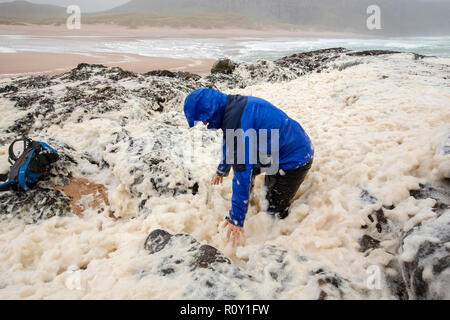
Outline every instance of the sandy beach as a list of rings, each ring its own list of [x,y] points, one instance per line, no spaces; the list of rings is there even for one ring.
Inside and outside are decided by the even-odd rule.
[[[81,29],[77,30],[70,30],[64,25],[0,25],[0,31],[15,34],[43,35],[56,36],[104,36],[127,37],[171,37],[175,36],[180,37],[219,37],[223,38],[240,36],[255,37],[293,36],[302,37],[352,37],[356,36],[361,37],[361,35],[350,33],[310,30],[303,30],[299,29],[293,30],[269,28],[271,29],[243,29],[237,28],[215,29],[184,28],[160,27],[148,27],[130,28],[118,25],[108,24],[82,24]]]
[[[214,60],[175,59],[160,57],[151,57],[129,54],[112,54],[108,53],[102,54],[95,53],[89,54],[79,54],[36,52],[18,52],[14,53],[0,53],[0,78],[5,78],[24,75],[36,75],[40,74],[53,75],[68,71],[76,67],[79,63],[100,64],[107,66],[118,66],[126,70],[140,73],[144,73],[153,70],[187,71],[203,75],[209,73]]]

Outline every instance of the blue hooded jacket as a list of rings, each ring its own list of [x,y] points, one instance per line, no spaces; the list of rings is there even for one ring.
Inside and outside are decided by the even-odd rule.
[[[276,153],[276,150],[272,150],[272,133],[274,129],[279,132],[278,145],[278,160],[272,160],[273,165],[275,161],[276,168],[286,171],[294,169],[306,164],[313,158],[314,150],[309,137],[299,123],[289,117],[282,111],[263,99],[255,97],[247,97],[236,95],[227,95],[213,89],[204,88],[193,91],[185,100],[184,110],[189,126],[193,127],[197,121],[208,122],[208,129],[222,129],[224,134],[222,160],[217,170],[217,175],[227,176],[232,165],[234,169],[232,206],[229,215],[230,221],[237,226],[243,226],[248,207],[253,168],[257,167],[264,168],[264,163],[258,155],[262,152],[270,156]],[[250,136],[241,136],[235,137],[234,146],[234,157],[226,157],[227,150],[226,129],[241,129],[245,133],[252,129],[258,134],[263,129],[267,130],[266,141],[262,144],[260,140],[260,135],[256,134],[256,141]],[[235,139],[244,140],[241,145],[244,149],[245,162],[238,164],[236,155],[239,145]],[[266,150],[261,151],[263,145]]]

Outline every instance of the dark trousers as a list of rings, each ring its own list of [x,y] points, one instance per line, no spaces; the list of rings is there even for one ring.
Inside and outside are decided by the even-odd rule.
[[[264,183],[267,189],[266,197],[269,203],[268,211],[270,214],[277,215],[278,218],[283,219],[287,217],[289,213],[289,209],[294,197],[305,178],[312,165],[313,160],[305,165],[295,169],[283,172],[281,175],[279,170],[276,175],[266,175]],[[253,178],[260,173],[260,169],[255,169],[253,174]],[[252,188],[253,186],[253,181],[252,182]]]

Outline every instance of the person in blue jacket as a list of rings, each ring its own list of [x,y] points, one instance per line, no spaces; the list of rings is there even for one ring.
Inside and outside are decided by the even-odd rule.
[[[200,121],[212,130],[222,129],[223,133],[223,150],[222,160],[212,179],[212,184],[216,185],[223,182],[223,178],[228,175],[232,166],[234,171],[233,184],[232,206],[227,218],[228,224],[228,239],[232,234],[234,245],[244,233],[243,227],[249,203],[249,199],[254,177],[262,172],[266,173],[264,184],[267,188],[268,212],[281,219],[287,217],[290,204],[304,179],[312,164],[314,153],[314,149],[310,139],[299,123],[287,116],[284,112],[265,100],[251,96],[227,95],[211,88],[202,88],[191,92],[184,101],[184,112],[190,128],[194,127]]]

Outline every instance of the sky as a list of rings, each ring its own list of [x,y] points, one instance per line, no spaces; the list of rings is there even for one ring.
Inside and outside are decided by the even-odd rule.
[[[81,10],[87,12],[92,12],[106,10],[112,8],[130,1],[131,0],[26,0],[33,3],[44,4],[51,4],[66,7],[70,5],[76,5],[80,6]],[[0,2],[11,2],[14,0],[0,0]]]
[[[85,12],[91,12],[107,10],[123,4],[131,0],[25,0],[27,1],[40,4],[51,4],[66,7],[70,5],[76,5],[80,6],[81,10]],[[421,0],[424,1],[450,1],[448,0]],[[0,0],[0,2],[11,2],[15,0]]]

